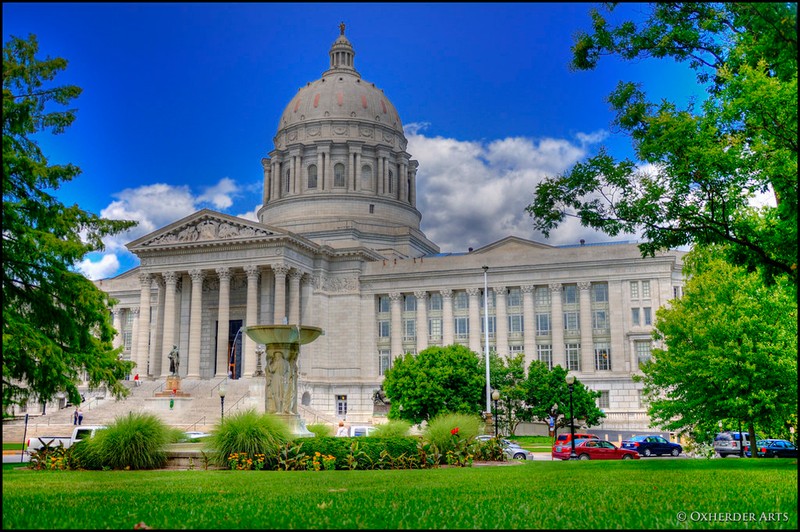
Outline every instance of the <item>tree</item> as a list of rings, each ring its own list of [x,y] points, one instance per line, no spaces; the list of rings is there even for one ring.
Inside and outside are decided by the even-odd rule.
[[[51,81],[68,64],[61,58],[39,60],[36,36],[30,35],[27,40],[13,37],[3,47],[3,211],[2,215],[3,293],[3,409],[6,413],[12,404],[24,404],[32,395],[43,401],[51,400],[58,392],[65,392],[73,403],[81,402],[77,382],[84,371],[91,387],[104,385],[118,398],[128,391],[120,382],[132,369],[132,363],[120,360],[121,348],[114,349],[112,342],[115,333],[111,320],[110,309],[113,302],[89,280],[74,270],[74,265],[89,252],[103,249],[102,238],[133,226],[134,222],[105,220],[74,206],[64,206],[50,192],[80,174],[79,168],[71,164],[51,166],[33,137],[40,132],[62,133],[75,119],[74,109],[50,110],[51,105],[67,106],[82,90],[75,86],[52,86]]]
[[[449,346],[432,346],[415,355],[408,353],[396,358],[391,368],[386,371],[383,387],[392,404],[388,416],[391,419],[403,419],[415,424],[431,419],[441,412],[472,414],[481,414],[484,404],[485,376],[478,355],[464,346],[454,344]]]
[[[756,429],[778,427],[793,419],[796,424],[797,401],[797,303],[791,283],[785,277],[777,278],[774,285],[768,286],[758,274],[746,272],[744,268],[731,265],[722,259],[718,248],[693,250],[685,259],[686,273],[691,276],[685,285],[683,297],[656,311],[654,339],[664,341],[665,347],[653,349],[652,359],[642,366],[645,397],[650,401],[648,411],[653,421],[669,429],[707,434],[714,430],[720,420],[737,429],[742,422],[751,435],[751,449],[755,448]]]
[[[504,356],[500,356],[494,352],[490,352],[490,377],[493,389],[500,393],[495,422],[499,427],[505,426],[509,435],[513,435],[521,422],[531,420],[530,411],[525,401],[527,392],[524,353]]]
[[[655,3],[646,22],[641,27],[628,20],[613,28],[598,11],[592,10],[593,34],[579,33],[573,47],[573,69],[594,70],[601,56],[615,55],[627,60],[671,58],[688,64],[697,74],[698,82],[708,88],[708,97],[698,108],[693,101],[685,110],[671,102],[651,103],[635,83],[620,83],[608,100],[616,114],[613,125],[631,137],[639,164],[627,159],[618,162],[604,150],[559,176],[550,176],[537,186],[533,202],[526,208],[535,224],[546,236],[569,216],[611,236],[641,231],[644,241],[639,247],[645,257],[659,251],[691,244],[729,244],[723,248],[730,263],[746,265],[749,271],[759,270],[769,283],[777,275],[788,274],[797,285],[797,3]],[[773,192],[776,205],[760,208],[749,206],[754,192]],[[653,166],[652,172],[640,167],[642,163]],[[616,4],[606,5],[610,15]]]
[[[555,428],[570,426],[570,395],[568,386],[566,382],[567,371],[558,364],[551,369],[543,361],[532,361],[528,369],[528,378],[526,384],[526,402],[530,409],[530,420],[537,419],[541,421],[547,420],[554,405],[558,405],[558,411],[563,417],[556,416]],[[596,426],[605,415],[597,406],[596,400],[600,396],[600,392],[590,390],[582,383],[577,378],[573,384],[572,407],[574,419],[582,419],[586,426]]]

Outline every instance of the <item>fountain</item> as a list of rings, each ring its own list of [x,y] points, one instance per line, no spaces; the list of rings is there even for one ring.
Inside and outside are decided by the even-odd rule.
[[[312,437],[313,433],[307,430],[304,422],[297,412],[297,383],[298,369],[297,362],[300,346],[316,340],[323,332],[321,328],[299,325],[257,325],[246,327],[245,333],[258,344],[263,344],[266,348],[265,375],[265,411],[277,416],[285,421],[295,436]]]

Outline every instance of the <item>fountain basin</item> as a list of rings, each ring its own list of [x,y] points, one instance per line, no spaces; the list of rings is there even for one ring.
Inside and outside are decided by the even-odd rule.
[[[294,343],[302,345],[309,343],[317,339],[324,332],[321,328],[309,326],[289,325],[256,325],[246,327],[245,331],[248,336],[257,343],[266,345]]]

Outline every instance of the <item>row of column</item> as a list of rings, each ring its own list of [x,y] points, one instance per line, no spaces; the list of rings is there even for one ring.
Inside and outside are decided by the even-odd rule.
[[[156,377],[169,375],[169,361],[168,356],[174,345],[179,345],[179,326],[181,322],[177,304],[177,287],[180,276],[178,272],[169,271],[158,273],[141,273],[139,277],[140,283],[140,306],[126,309],[133,314],[131,358],[136,364],[136,372],[143,374],[149,362],[150,370],[149,374]],[[203,297],[203,282],[209,274],[216,275],[219,282],[216,342],[216,376],[225,376],[228,370],[231,284],[232,268],[220,267],[212,271],[196,269],[187,272],[191,281],[191,295],[189,311],[188,350],[185,355],[181,352],[181,367],[186,364],[186,377],[199,377],[202,335]],[[274,282],[271,287],[274,324],[300,324],[300,297],[302,272],[284,265],[269,265],[274,275]],[[259,324],[259,310],[265,297],[269,297],[270,290],[265,289],[259,292],[262,266],[248,265],[244,267],[247,278],[246,307],[244,326]],[[243,375],[252,375],[256,368],[255,351],[256,343],[242,331]],[[154,280],[158,283],[158,312],[151,312],[152,284]],[[121,315],[122,309],[114,308],[114,325],[118,333],[122,330]],[[120,345],[121,337],[119,333],[115,339],[115,346]],[[288,282],[288,314],[287,309],[287,278]],[[155,318],[152,323],[149,318],[152,314]]]
[[[594,371],[594,357],[590,282],[579,282],[579,288],[581,364],[581,371],[586,372]],[[566,360],[561,283],[551,283],[549,287],[551,294],[550,302],[551,332],[547,343],[551,344],[553,351],[553,365],[560,365],[566,368]],[[534,294],[535,286],[525,285],[520,287],[522,293],[523,329],[523,351],[529,360],[536,359],[536,334]],[[507,286],[494,286],[495,298],[495,351],[504,356],[509,353],[507,299]],[[485,347],[482,342],[481,325],[483,321],[480,313],[482,288],[468,288],[469,349],[482,354]],[[392,291],[389,295],[391,303],[390,310],[391,328],[390,347],[392,356],[403,354],[402,302],[404,294]],[[428,291],[415,291],[416,304],[416,351],[420,352],[428,347]],[[442,297],[442,346],[455,343],[453,301],[453,289],[444,289],[439,291]],[[619,326],[611,322],[612,336]],[[617,342],[617,347],[621,347],[621,343]]]

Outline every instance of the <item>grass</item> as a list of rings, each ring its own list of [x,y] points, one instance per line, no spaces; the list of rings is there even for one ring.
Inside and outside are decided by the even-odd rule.
[[[3,471],[3,529],[130,529],[140,521],[156,529],[628,529],[797,529],[797,460],[697,460],[684,459],[599,462],[532,461],[513,466],[454,468],[427,470],[286,472],[260,471],[33,471],[5,464]]]

